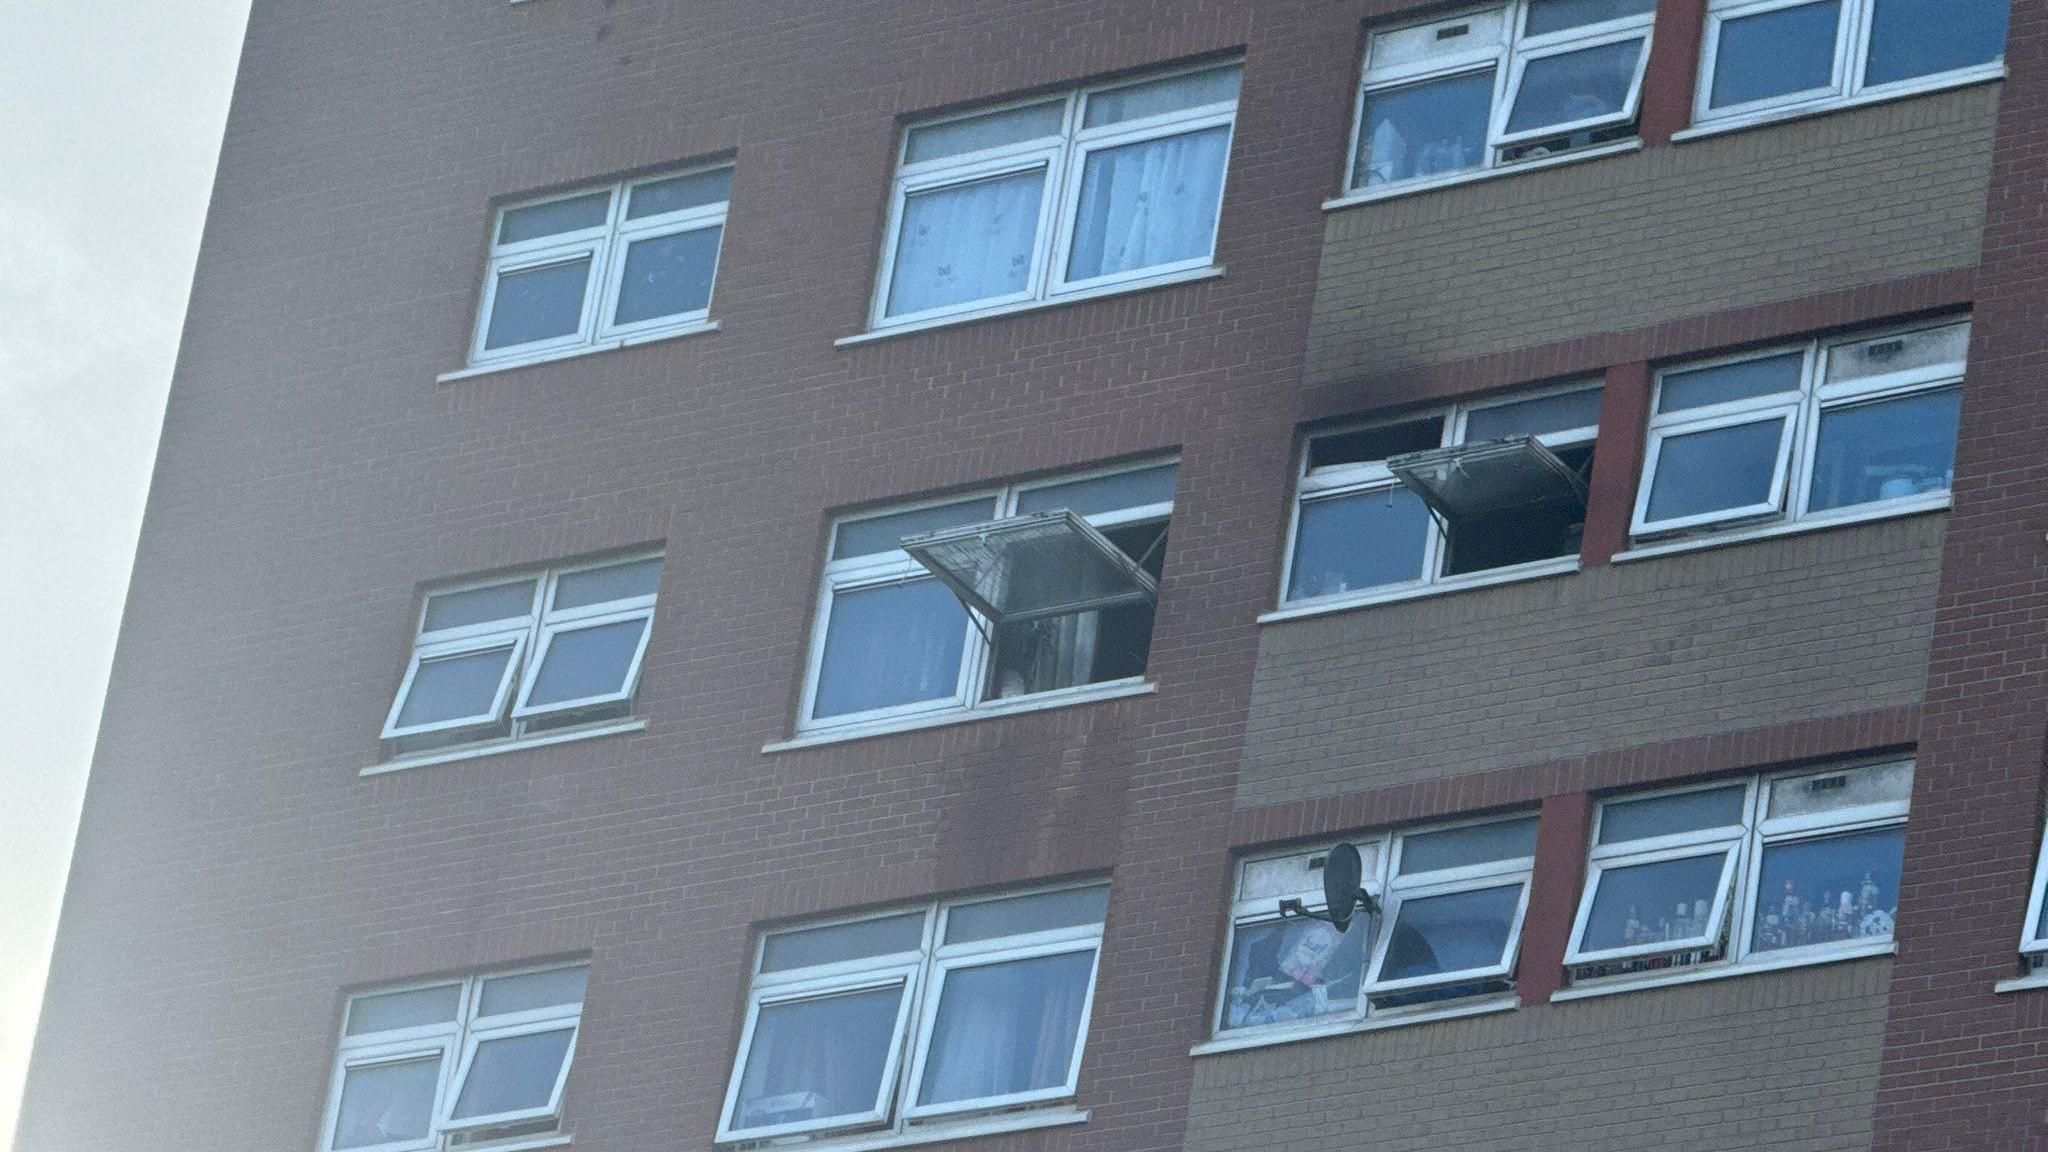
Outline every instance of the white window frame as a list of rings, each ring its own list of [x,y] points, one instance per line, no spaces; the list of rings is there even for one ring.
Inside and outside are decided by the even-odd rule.
[[[1556,557],[1458,574],[1445,573],[1449,541],[1443,524],[1435,514],[1426,510],[1429,524],[1420,573],[1414,579],[1290,600],[1303,507],[1318,502],[1374,493],[1389,493],[1402,486],[1383,460],[1334,465],[1312,471],[1310,465],[1311,444],[1320,439],[1376,427],[1386,427],[1433,418],[1443,421],[1439,448],[1465,444],[1469,418],[1475,413],[1604,387],[1599,378],[1582,380],[1405,416],[1395,416],[1340,426],[1305,437],[1299,455],[1295,493],[1290,510],[1277,603],[1284,610],[1353,603],[1368,603],[1436,586],[1457,587],[1470,583],[1490,582],[1527,573],[1547,572],[1562,565],[1577,565],[1577,556]],[[1597,423],[1538,435],[1538,442],[1552,451],[1597,445]]]
[[[615,347],[631,340],[698,328],[708,321],[711,299],[700,309],[623,324],[613,322],[625,272],[627,247],[634,242],[724,226],[730,202],[726,201],[630,220],[626,216],[630,195],[641,186],[733,168],[729,161],[668,171],[646,177],[520,199],[503,204],[493,211],[488,263],[469,350],[469,364],[478,366],[545,359],[570,349]],[[586,257],[590,260],[578,329],[575,333],[491,349],[485,348],[501,275],[576,261]],[[506,214],[524,208],[600,193],[609,196],[605,222],[584,229],[508,243],[498,241]],[[722,237],[712,270],[712,291],[715,297],[717,270],[723,247]]]
[[[1414,186],[1449,182],[1499,168],[1509,168],[1547,157],[1504,158],[1502,154],[1518,145],[1582,130],[1628,125],[1639,118],[1643,85],[1652,43],[1654,11],[1535,35],[1527,34],[1528,0],[1516,0],[1418,23],[1406,23],[1375,31],[1369,39],[1354,100],[1344,194],[1348,196],[1377,194]],[[1482,161],[1470,168],[1369,185],[1362,182],[1359,148],[1365,134],[1364,111],[1368,96],[1438,81],[1491,72],[1494,88]],[[1624,106],[1620,112],[1510,133],[1507,128],[1529,61],[1637,38],[1644,40]],[[1393,34],[1445,27],[1495,16],[1489,38],[1439,56],[1375,66],[1372,53],[1379,39]]]
[[[1769,817],[1768,804],[1773,785],[1912,763],[1912,757],[1888,757],[1695,785],[1615,795],[1602,801],[1589,851],[1589,867],[1566,951],[1566,968],[1715,950],[1724,937],[1727,943],[1723,956],[1664,970],[1596,976],[1573,975],[1575,987],[1630,983],[1678,972],[1733,971],[1862,956],[1891,946],[1891,938],[1857,938],[1759,950],[1753,941],[1763,854],[1772,847],[1907,825],[1911,800],[1875,803],[1808,815]],[[1580,948],[1595,896],[1601,868],[1666,859],[1711,855],[1716,850],[1730,853],[1710,918],[1716,920],[1714,937],[1701,942],[1675,941],[1602,950]],[[1607,805],[1713,790],[1737,783],[1745,784],[1741,825],[1718,827],[1611,845],[1598,844],[1598,827]]]
[[[455,1018],[446,1022],[354,1035],[347,1034],[348,1009],[345,1005],[322,1124],[319,1148],[326,1152],[334,1149],[347,1073],[357,1068],[436,1057],[439,1063],[428,1133],[423,1139],[354,1147],[345,1152],[436,1152],[450,1147],[447,1137],[479,1129],[562,1116],[562,1102],[580,1035],[583,1002],[482,1017],[480,1010],[483,986],[487,981],[551,971],[587,968],[584,963],[548,964],[442,979],[363,989],[350,995],[349,1001],[442,987],[458,988]],[[572,1035],[547,1106],[454,1121],[450,1117],[467,1077],[479,1041],[531,1033],[564,1030],[565,1024]]]
[[[1710,105],[1723,25],[1732,20],[1803,6],[1817,0],[1710,0],[1694,97],[1693,121],[1698,125],[1756,121],[1948,87],[2005,75],[2004,55],[1988,63],[1876,85],[1866,83],[1876,0],[1840,0],[1831,84],[1714,109]]]
[[[2044,902],[2048,902],[2048,829],[2044,829],[2021,935],[2019,952],[2037,966],[2048,962],[2048,932],[2037,931],[2041,922]]]
[[[727,1082],[715,1142],[722,1144],[788,1139],[850,1130],[883,1128],[901,1134],[919,1124],[1070,1099],[1077,1091],[1099,975],[1102,922],[950,945],[944,943],[946,922],[954,908],[1022,897],[1108,887],[1106,880],[1088,883],[1053,885],[929,903],[923,906],[795,924],[782,931],[804,931],[921,913],[923,924],[917,949],[770,973],[761,972],[771,932],[762,934],[755,943],[746,1019]],[[1051,1088],[933,1105],[918,1105],[946,975],[949,971],[1086,951],[1093,954],[1088,986],[1078,1018],[1074,1047],[1065,1083]],[[866,1112],[743,1128],[733,1126],[759,1016],[764,1007],[890,988],[902,988],[875,1108]]]
[[[379,737],[387,741],[466,728],[493,726],[509,718],[517,738],[527,720],[631,699],[635,695],[645,654],[653,632],[652,617],[658,593],[559,610],[552,607],[562,577],[638,562],[663,560],[663,552],[654,550],[561,565],[552,568],[463,581],[430,589],[422,596],[416,616],[414,647]],[[558,633],[635,619],[645,621],[621,691],[536,707],[526,704],[548,647]],[[489,713],[404,726],[398,722],[421,664],[437,658],[509,647],[513,650]],[[528,580],[534,582],[534,599],[526,615],[452,628],[427,631],[427,614],[434,597]]]
[[[984,499],[993,501],[992,520],[1015,515],[1019,500],[1031,491],[1178,464],[1178,457],[1055,476],[1047,479],[869,510],[836,518],[828,535],[808,653],[797,731],[804,733],[862,727],[885,727],[934,713],[972,712],[1015,702],[983,699],[994,651],[968,611],[960,672],[951,696],[824,718],[813,718],[836,596],[847,593],[938,578],[900,549],[854,557],[834,559],[839,532],[843,525],[871,518]],[[1083,516],[1091,527],[1103,530],[1152,521],[1171,522],[1173,500]],[[1056,699],[1063,694],[1085,694],[1144,681],[1139,676],[1059,688],[1031,694],[1028,699]]]
[[[1966,360],[1830,384],[1825,382],[1834,350],[1956,326],[1969,327],[1971,318],[1953,316],[1921,323],[1870,330],[1673,364],[1658,370],[1651,405],[1643,467],[1631,518],[1631,538],[1636,541],[1694,532],[1721,531],[1773,520],[1792,522],[1853,512],[1858,520],[1927,508],[1931,494],[1924,493],[1812,512],[1810,508],[1820,425],[1827,412],[1958,387],[1965,381]],[[1683,435],[1764,422],[1774,418],[1783,420],[1776,467],[1768,500],[1758,504],[1650,521],[1649,506],[1665,440]],[[1796,390],[1660,414],[1665,378],[1700,370],[1789,355],[1802,355],[1801,382]]]
[[[1413,836],[1535,819],[1535,812],[1409,830],[1396,838],[1388,868],[1382,919],[1377,928],[1362,988],[1362,998],[1369,1004],[1374,997],[1477,982],[1512,979],[1516,968],[1533,880],[1535,858],[1533,846],[1529,855],[1403,876],[1400,870],[1407,840]],[[1381,975],[1402,904],[1411,900],[1514,886],[1520,890],[1501,958],[1491,965],[1427,975],[1386,980]],[[1435,1009],[1435,1003],[1408,1008]]]
[[[1307,912],[1320,914],[1328,911],[1323,888],[1318,884],[1289,892],[1256,897],[1240,897],[1233,902],[1210,1023],[1212,1037],[1239,1037],[1316,1030],[1331,1023],[1355,1023],[1371,1012],[1363,995],[1354,1001],[1348,1013],[1335,1011],[1308,1019],[1229,1028],[1225,1027],[1234,955],[1239,932],[1287,921],[1278,909],[1281,902],[1296,899]],[[1361,878],[1360,887],[1376,900],[1383,903],[1393,834],[1383,833],[1375,836],[1354,838],[1350,842],[1364,853],[1370,853],[1371,864]],[[1334,845],[1325,845],[1311,850],[1253,855],[1239,861],[1233,877],[1237,893],[1242,893],[1247,873],[1259,864],[1292,859],[1326,856]],[[1365,947],[1359,977],[1363,989],[1373,941]]]
[[[1150,281],[1212,266],[1227,182],[1238,100],[1222,101],[1149,117],[1084,128],[1087,102],[1092,96],[1141,84],[1242,66],[1241,60],[1187,66],[1073,90],[1061,96],[1013,101],[908,125],[900,135],[882,251],[869,313],[869,329],[878,331],[1003,312],[1033,303]],[[1066,279],[1088,154],[1101,149],[1194,133],[1219,126],[1229,128],[1216,219],[1211,222],[1209,251],[1202,256],[1078,280]],[[908,196],[1043,168],[1045,179],[1026,286],[1020,292],[892,315],[887,312]],[[912,164],[907,154],[912,132],[1007,111],[1063,102],[1059,134]]]

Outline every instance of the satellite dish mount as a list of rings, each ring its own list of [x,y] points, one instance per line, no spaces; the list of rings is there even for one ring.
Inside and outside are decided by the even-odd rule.
[[[1328,853],[1323,868],[1325,912],[1310,911],[1299,898],[1279,901],[1281,919],[1314,919],[1330,923],[1340,932],[1346,932],[1357,910],[1376,917],[1380,911],[1379,903],[1362,887],[1363,871],[1361,853],[1352,843],[1339,843]]]

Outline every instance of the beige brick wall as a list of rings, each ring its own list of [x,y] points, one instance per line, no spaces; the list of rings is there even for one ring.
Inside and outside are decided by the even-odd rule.
[[[1186,1148],[1191,1152],[1356,1152],[1484,1152],[1767,1149],[1773,1152],[1843,1152],[1869,1148],[1891,962],[1881,959],[1672,987],[1198,1059]]]
[[[1987,85],[1505,178],[1329,213],[1309,345],[1308,382],[1318,384],[1750,306],[1975,264],[1981,241],[1998,88]]]
[[[1576,574],[1264,626],[1236,802],[1250,807],[1378,788],[1655,742],[1920,702],[1924,690],[1945,516],[1934,514],[1587,570]]]

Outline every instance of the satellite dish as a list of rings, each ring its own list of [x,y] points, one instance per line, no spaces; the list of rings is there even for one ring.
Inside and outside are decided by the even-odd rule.
[[[1347,931],[1355,906],[1361,903],[1363,871],[1361,854],[1353,844],[1346,842],[1337,845],[1330,851],[1324,864],[1323,879],[1326,911],[1330,921],[1340,932]]]

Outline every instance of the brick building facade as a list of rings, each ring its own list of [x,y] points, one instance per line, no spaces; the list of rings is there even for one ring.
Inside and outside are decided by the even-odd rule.
[[[2048,450],[2038,398],[2048,7],[1995,0],[1533,0],[1473,8],[1390,0],[1023,3],[257,0],[247,37],[20,1122],[20,1152],[122,1148],[446,1150],[972,1147],[987,1149],[2034,1149],[2048,1145],[2048,976],[2037,972],[2048,654]],[[1115,567],[1113,606],[1001,615],[1059,581],[987,577],[971,614],[900,540],[966,523],[1028,562],[1013,516],[1064,507],[1048,556]],[[1276,915],[1341,841],[1360,845],[1379,910],[1345,931]],[[1506,485],[1512,530],[1460,494],[1458,476]],[[1412,497],[1428,450],[1453,458],[1431,513]],[[1545,479],[1485,470],[1486,426]]]

